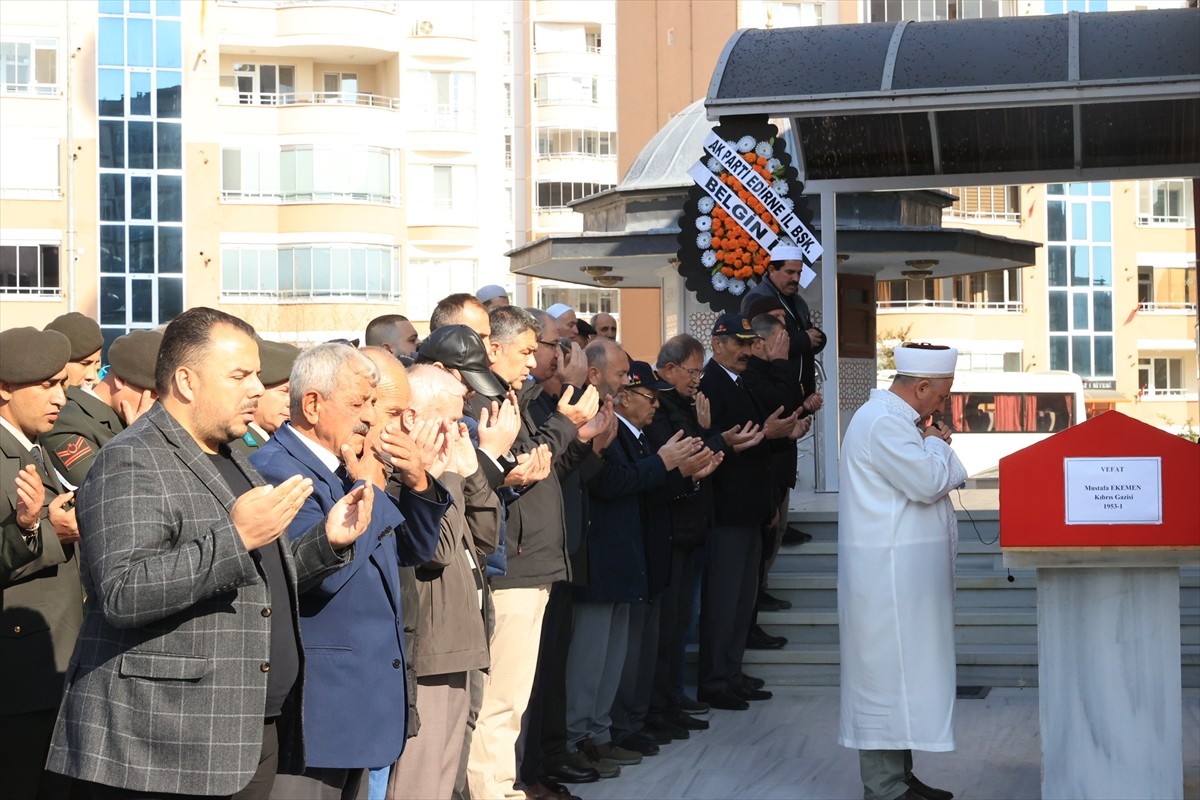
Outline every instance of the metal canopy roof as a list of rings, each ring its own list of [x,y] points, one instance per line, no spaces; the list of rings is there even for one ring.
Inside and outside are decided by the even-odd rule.
[[[792,118],[806,192],[1030,182],[1081,181],[1200,175],[1200,9],[1159,10],[923,22],[878,23],[737,31],[727,44],[715,70],[706,101],[708,119],[752,114]]]

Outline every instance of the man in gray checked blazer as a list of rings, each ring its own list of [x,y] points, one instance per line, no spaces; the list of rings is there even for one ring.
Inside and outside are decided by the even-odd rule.
[[[293,772],[304,767],[301,727],[303,656],[297,623],[297,594],[352,558],[353,544],[371,518],[371,495],[353,490],[314,528],[291,542],[279,539],[311,490],[311,482],[295,477],[270,488],[240,454],[231,452],[226,443],[244,433],[262,390],[254,331],[243,321],[213,309],[195,308],[173,320],[163,336],[155,376],[160,402],[103,448],[77,498],[82,547],[81,572],[88,599],[82,630],[67,672],[65,693],[46,767],[89,783],[94,798],[164,795],[267,797],[276,771]]]

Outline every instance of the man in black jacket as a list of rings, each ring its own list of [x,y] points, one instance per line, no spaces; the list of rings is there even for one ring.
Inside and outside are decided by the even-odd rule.
[[[752,303],[761,296],[774,296],[778,298],[786,314],[785,322],[789,339],[788,359],[800,363],[799,377],[807,396],[815,393],[815,356],[823,350],[826,342],[826,335],[813,324],[808,306],[799,293],[799,279],[804,266],[803,251],[799,247],[782,246],[775,249],[764,280],[742,298],[741,310],[744,315]]]

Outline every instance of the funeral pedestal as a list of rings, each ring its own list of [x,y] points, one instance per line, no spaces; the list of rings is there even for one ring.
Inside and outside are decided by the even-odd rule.
[[[1200,564],[1200,447],[1115,412],[1108,412],[1000,461],[1001,546],[1006,567],[1037,568],[1040,724],[1043,756],[1042,794],[1043,800],[1099,798],[1183,798],[1179,566]]]

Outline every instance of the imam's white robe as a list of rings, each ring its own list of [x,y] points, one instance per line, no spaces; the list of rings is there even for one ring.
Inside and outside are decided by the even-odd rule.
[[[915,424],[919,414],[891,391],[876,389],[850,422],[841,447],[838,529],[838,598],[841,658],[841,712],[839,744],[853,749],[953,751],[953,713],[956,690],[954,631],[954,569],[957,546],[957,524],[949,493],[966,479],[966,471],[950,446],[935,436],[924,438]]]

